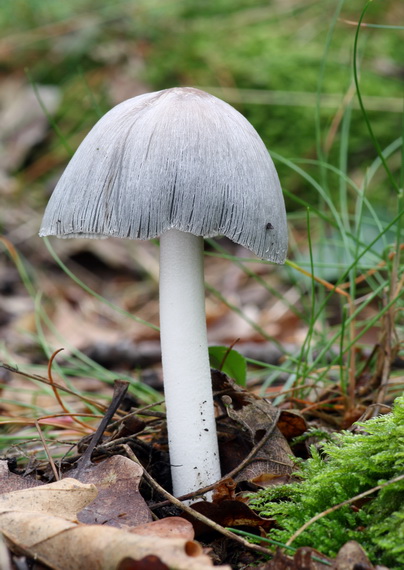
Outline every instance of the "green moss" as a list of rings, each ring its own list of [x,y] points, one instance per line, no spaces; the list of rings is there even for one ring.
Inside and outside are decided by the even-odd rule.
[[[270,532],[270,538],[284,542],[305,523],[314,516],[361,493],[387,482],[404,473],[404,396],[395,400],[392,413],[358,424],[362,429],[360,433],[343,432],[335,435],[334,441],[324,443],[320,453],[313,445],[311,449],[312,457],[301,464],[300,481],[264,490],[255,495],[250,505],[262,515],[277,519],[278,528]],[[355,540],[362,544],[372,561],[387,565],[391,569],[404,567],[404,479],[385,487],[371,495],[363,502],[347,505],[321,518],[310,526],[294,541],[293,546],[312,546],[333,557],[347,540]]]

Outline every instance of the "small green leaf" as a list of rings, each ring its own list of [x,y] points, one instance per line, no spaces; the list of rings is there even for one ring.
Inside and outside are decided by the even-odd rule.
[[[210,346],[209,350],[210,366],[223,372],[236,381],[236,383],[242,386],[246,386],[246,376],[247,370],[246,359],[238,352],[225,346]]]

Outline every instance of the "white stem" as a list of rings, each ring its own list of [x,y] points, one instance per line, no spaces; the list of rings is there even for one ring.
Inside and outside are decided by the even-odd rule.
[[[173,495],[178,496],[191,492],[215,482],[221,477],[213,400],[212,387],[208,353],[205,310],[203,267],[203,238],[175,230],[169,230],[160,237],[160,318],[162,359],[171,469],[173,484]]]

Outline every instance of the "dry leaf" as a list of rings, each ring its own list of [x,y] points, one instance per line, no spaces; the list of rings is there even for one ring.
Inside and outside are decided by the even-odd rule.
[[[208,556],[202,554],[202,548],[192,541],[135,535],[121,529],[100,525],[75,525],[60,518],[37,515],[18,513],[18,523],[10,530],[8,525],[2,531],[10,541],[23,548],[23,552],[46,564],[55,570],[86,570],[90,568],[100,570],[115,570],[124,558],[138,560],[152,554],[156,555],[173,570],[204,570],[213,566]],[[30,521],[26,519],[31,515]],[[14,514],[9,512],[10,517]]]
[[[303,434],[308,428],[307,424],[303,416],[296,410],[282,410],[278,421],[277,426],[286,439],[290,440]]]
[[[237,498],[236,493],[237,485],[235,481],[231,478],[221,479],[220,483],[216,484],[213,493],[212,502],[218,504],[225,500],[236,500]]]
[[[141,535],[156,536],[166,538],[180,538],[188,540],[193,540],[195,534],[194,532],[193,525],[182,517],[172,516],[174,517],[168,517],[164,519],[154,521],[147,524],[141,525],[128,529],[132,533]]]
[[[97,491],[95,485],[85,485],[74,479],[68,478],[54,483],[33,488],[10,492],[0,496],[0,512],[3,515],[11,511],[15,514],[17,512],[25,513],[32,512],[60,516],[69,521],[77,521],[77,512],[82,509],[94,500],[97,495]]]
[[[138,489],[143,472],[142,467],[124,456],[115,455],[97,464],[93,464],[85,471],[78,476],[79,480],[83,483],[91,483],[95,485],[98,491],[98,496],[93,502],[78,514],[78,521],[89,524],[106,524],[117,527],[134,526],[147,523],[152,520],[152,515]]]
[[[38,481],[34,478],[29,476],[25,477],[11,472],[8,467],[8,464],[6,460],[0,460],[0,494],[8,493],[14,491],[35,487],[42,485],[42,483]]]
[[[237,467],[240,463],[259,441],[264,437],[268,430],[273,430],[267,441],[259,450],[256,460],[252,459],[234,478],[237,482],[254,480],[265,474],[283,475],[291,473],[294,464],[290,458],[292,452],[285,438],[278,428],[272,424],[277,421],[277,409],[266,400],[258,397],[239,386],[224,374],[218,371],[213,371],[212,377],[214,392],[219,393],[228,415],[236,428],[232,440],[228,439],[225,445],[220,446],[221,458],[228,472]]]
[[[13,570],[13,568],[11,564],[11,561],[10,554],[5,541],[3,535],[0,535],[0,566],[1,570]]]
[[[32,489],[17,491],[0,496],[0,531],[11,544],[14,551],[24,554],[47,565],[54,570],[115,570],[124,559],[140,560],[151,555],[157,556],[160,561],[172,570],[204,570],[213,566],[208,556],[202,554],[202,547],[196,542],[187,540],[136,535],[123,530],[104,525],[85,525],[75,523],[77,513],[96,497],[97,491],[94,485],[86,485],[74,479],[65,479],[58,482]],[[230,568],[222,566],[222,570]]]

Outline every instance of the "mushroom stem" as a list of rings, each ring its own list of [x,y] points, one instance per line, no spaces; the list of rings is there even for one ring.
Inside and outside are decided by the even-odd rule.
[[[163,370],[171,469],[173,485],[173,494],[177,496],[193,492],[220,479],[220,468],[207,340],[203,267],[203,238],[187,233],[172,229],[160,236],[160,327]]]

